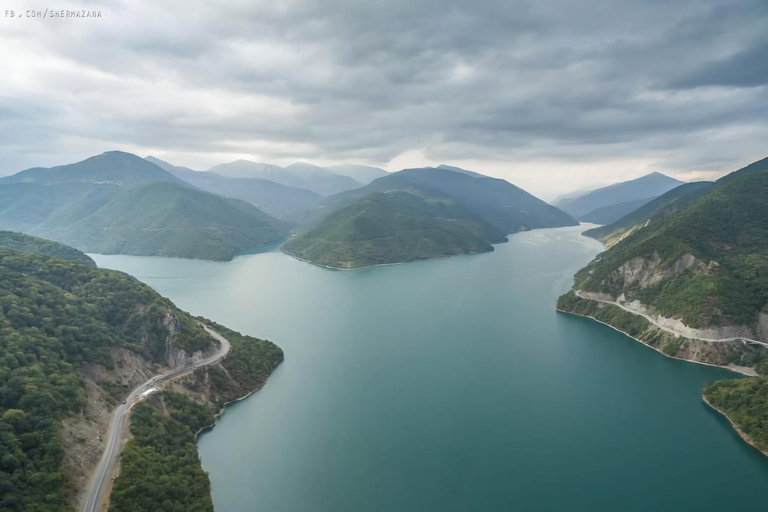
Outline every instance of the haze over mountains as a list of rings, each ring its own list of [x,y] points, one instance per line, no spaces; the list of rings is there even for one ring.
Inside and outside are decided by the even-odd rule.
[[[584,193],[565,196],[554,203],[559,208],[581,221],[599,224],[610,224],[655,198],[684,183],[659,172],[655,172],[637,179],[619,183]]]
[[[267,179],[255,178],[243,178],[223,176],[211,171],[206,172],[193,170],[188,168],[175,166],[156,158],[150,156],[145,159],[152,162],[184,181],[202,190],[226,197],[242,200],[252,204],[264,212],[268,214],[279,218],[305,207],[321,198],[319,194],[306,189],[283,185]]]
[[[298,162],[284,168],[274,165],[258,163],[243,160],[239,160],[234,162],[217,165],[207,171],[224,176],[240,178],[256,178],[268,180],[284,185],[309,190],[322,196],[326,196],[360,187],[364,184],[348,176],[335,173],[325,168],[302,162]]]

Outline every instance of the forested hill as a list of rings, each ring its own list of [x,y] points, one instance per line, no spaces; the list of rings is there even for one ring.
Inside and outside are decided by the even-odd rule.
[[[182,312],[147,286],[120,272],[99,269],[51,256],[0,248],[0,433],[0,509],[4,511],[58,511],[68,509],[68,491],[65,487],[65,472],[62,466],[63,447],[59,437],[59,421],[85,406],[85,382],[78,369],[85,362],[113,365],[110,353],[112,347],[123,347],[142,355],[146,360],[164,364],[167,344],[191,353],[211,348],[211,339],[190,316]]]
[[[343,192],[327,198],[315,207],[288,218],[302,225],[310,226],[327,216],[373,193],[400,191],[415,191],[419,194],[434,197],[440,197],[453,202],[476,215],[506,234],[532,229],[578,225],[570,216],[505,180],[493,178],[456,168],[443,166],[436,168],[408,169],[386,175],[359,189]]]
[[[198,321],[150,288],[125,273],[97,268],[59,257],[74,252],[69,247],[13,233],[13,244],[56,254],[52,256],[0,247],[0,511],[72,511],[71,497],[75,492],[74,468],[63,464],[64,454],[80,451],[84,443],[103,448],[97,434],[93,438],[69,437],[69,444],[65,443],[63,421],[98,422],[109,418],[108,411],[96,415],[92,412],[126,396],[129,386],[118,378],[120,371],[150,375],[153,367],[169,365],[172,353],[176,363],[195,352],[213,350],[212,338],[201,328]],[[217,368],[206,368],[199,376],[210,389],[213,412],[225,401],[243,397],[263,385],[270,372],[284,358],[281,350],[272,343],[241,335],[222,326],[215,327],[229,339],[233,350]],[[209,485],[195,453],[189,454],[189,446],[173,443],[163,447],[163,457],[151,459],[158,467],[143,466],[139,474],[163,474],[163,480],[154,482],[154,498],[174,511],[183,504],[163,482],[182,483],[193,474],[203,489]],[[86,387],[86,369],[98,366],[99,381],[89,380]],[[137,360],[135,368],[121,368],[123,361]],[[117,354],[129,354],[117,364],[114,358]],[[134,501],[129,510],[160,510],[137,507]],[[159,444],[144,449],[159,452]],[[136,482],[121,480],[129,489]],[[200,408],[191,403],[183,408]],[[75,459],[87,458],[81,452]],[[78,474],[80,483],[86,478]]]
[[[432,196],[410,190],[370,194],[324,218],[315,228],[289,241],[283,248],[285,252],[317,264],[339,268],[349,268],[411,261],[436,257],[493,251],[492,244],[506,241],[505,233],[450,199]]]
[[[73,219],[68,216],[57,216],[37,225],[31,232],[95,253],[144,255],[222,260],[230,260],[241,252],[281,240],[286,234],[288,225],[265,214],[252,205],[241,201],[222,197],[190,187],[166,182],[155,182],[119,191],[107,203],[91,214]]]
[[[89,267],[96,267],[95,262],[87,255],[71,247],[44,239],[19,233],[4,231],[0,231],[0,247],[47,256],[55,257],[64,260],[68,260],[82,264]]]
[[[84,251],[99,253],[166,256],[222,260],[228,260],[240,253],[280,240],[286,235],[289,225],[273,218],[247,203],[205,192],[183,181],[149,161],[128,153],[112,151],[73,164],[46,169],[34,168],[0,179],[0,229],[23,232],[64,243]]]
[[[576,287],[581,290],[605,293],[615,298],[623,294],[627,302],[638,300],[663,316],[680,318],[686,325],[697,328],[713,326],[745,326],[755,337],[768,335],[758,324],[759,313],[768,314],[768,158],[719,180],[711,190],[675,213],[638,229],[598,257],[577,275]]]

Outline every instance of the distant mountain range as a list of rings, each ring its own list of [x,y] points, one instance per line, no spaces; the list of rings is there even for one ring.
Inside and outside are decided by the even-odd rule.
[[[436,168],[409,169],[395,173],[357,164],[324,168],[301,162],[284,168],[244,161],[220,165],[202,173],[152,157],[142,158],[115,150],[73,164],[51,168],[34,168],[0,179],[0,229],[24,232],[64,243],[83,251],[110,254],[149,255],[228,260],[237,254],[282,240],[295,225],[296,235],[283,249],[301,258],[329,266],[352,267],[494,250],[492,244],[506,241],[506,235],[524,230],[578,224],[571,217],[508,182],[444,164]]]
[[[408,169],[379,178],[365,187],[331,196],[309,209],[288,217],[302,226],[299,235],[284,246],[285,251],[298,257],[323,265],[346,268],[407,261],[447,255],[491,251],[493,243],[506,241],[506,234],[537,228],[577,225],[571,217],[506,181],[487,177],[461,169],[443,166],[436,168]]]
[[[553,203],[559,208],[579,220],[599,224],[610,224],[657,197],[684,183],[658,172],[654,172],[643,177],[575,195],[566,196]]]
[[[279,218],[306,207],[321,199],[320,195],[312,191],[280,184],[266,179],[254,178],[242,178],[222,176],[214,172],[195,171],[188,168],[175,166],[156,158],[150,156],[145,159],[155,164],[182,180],[202,190],[226,197],[243,200],[255,206],[264,212],[275,217]]]
[[[428,196],[442,196],[457,202],[506,234],[532,229],[577,224],[571,217],[520,188],[504,180],[485,176],[477,173],[447,166],[441,166],[434,168],[405,169],[378,179],[366,186],[329,197],[309,209],[289,216],[288,219],[302,226],[309,226],[321,218],[374,192],[387,192],[399,190],[414,190]]]
[[[240,252],[280,240],[287,233],[288,225],[274,219],[247,203],[214,195],[195,188],[152,163],[129,153],[111,151],[74,164],[47,169],[34,168],[0,179],[0,229],[25,232],[65,243],[87,252],[153,255],[226,260]]]
[[[283,168],[273,165],[253,162],[245,160],[239,160],[234,162],[223,164],[212,167],[208,171],[224,176],[235,178],[256,178],[273,182],[291,187],[309,190],[322,196],[326,196],[361,187],[364,183],[357,181],[348,175],[335,172],[325,168],[306,163],[299,162]],[[362,170],[363,166],[341,166],[346,173],[355,174],[359,176],[375,174],[379,172],[387,173],[381,169],[369,168]]]

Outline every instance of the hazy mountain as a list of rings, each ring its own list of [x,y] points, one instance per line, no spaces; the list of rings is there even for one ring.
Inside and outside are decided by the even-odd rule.
[[[356,164],[342,164],[340,165],[323,167],[325,169],[339,175],[347,176],[362,184],[367,184],[376,179],[388,175],[387,171],[376,167]]]
[[[689,203],[707,193],[715,184],[711,182],[694,182],[683,184],[648,202],[613,223],[585,231],[584,235],[598,239],[608,246],[612,245],[632,231],[664,218],[681,209]]]
[[[288,227],[247,203],[222,197],[190,187],[164,182],[156,182],[121,191],[102,207],[91,214],[72,222],[68,219],[63,223],[60,215],[50,218],[30,230],[33,234],[65,243],[87,252],[196,258],[219,260],[229,260],[239,253],[280,240],[285,236]]]
[[[300,258],[324,265],[346,268],[492,250],[491,244],[507,240],[504,235],[528,229],[578,224],[567,215],[508,182],[469,172],[451,170],[444,168],[410,169],[387,175],[362,188],[338,194],[325,199],[315,207],[291,217],[304,223],[303,233],[285,245],[284,250]]]
[[[437,165],[437,169],[441,169],[448,170],[465,174],[470,176],[484,178],[488,178],[488,176],[479,173],[454,166],[443,164]]]
[[[326,196],[360,187],[362,184],[347,176],[340,175],[318,166],[300,162],[284,168],[272,165],[239,160],[235,162],[213,166],[209,171],[223,176],[243,178],[258,178],[272,181],[280,184],[312,191],[322,196]]]
[[[220,175],[237,178],[256,178],[265,179],[277,182],[284,177],[283,168],[276,165],[253,162],[245,160],[238,160],[233,162],[217,165],[209,169],[208,172],[213,172]]]
[[[651,197],[605,206],[595,209],[579,218],[583,222],[606,225],[617,221],[626,215],[638,209],[655,198]]]
[[[555,203],[557,207],[579,220],[584,219],[585,215],[599,208],[646,199],[650,200],[682,184],[680,181],[657,172],[655,172],[634,180],[618,183],[605,187],[574,197],[563,199]]]
[[[237,178],[222,176],[210,171],[204,172],[176,166],[150,156],[145,159],[161,167],[182,180],[202,190],[226,197],[242,200],[252,204],[266,213],[277,217],[281,217],[306,207],[320,199],[320,195],[308,190],[283,185],[270,180],[255,178]]]
[[[74,164],[47,169],[31,169],[0,180],[0,229],[22,231],[69,244],[81,250],[94,252],[220,259],[230,259],[236,253],[282,239],[288,227],[246,203],[213,195],[193,187],[152,163],[128,153],[109,152]]]
[[[361,183],[348,176],[339,175],[321,167],[306,163],[301,162],[297,162],[285,168],[284,172],[299,178],[306,188],[315,192],[323,196],[327,196],[344,191],[362,187]]]
[[[65,183],[79,183],[121,185],[131,185],[159,181],[165,181],[181,183],[179,179],[156,165],[132,154],[119,151],[109,151],[76,163],[49,168],[33,168],[25,170],[11,176],[0,178],[0,185],[15,183],[35,183],[49,185]]]
[[[399,190],[415,190],[419,193],[430,192],[425,195],[437,196],[452,200],[462,207],[475,214],[506,234],[529,229],[564,226],[578,224],[563,212],[504,180],[484,176],[474,173],[458,172],[444,168],[422,168],[404,170],[375,180],[367,186],[328,197],[316,206],[305,211],[289,216],[290,220],[309,226],[323,217],[360,199],[374,192],[387,192]]]
[[[452,200],[439,196],[429,196],[423,189],[420,194],[411,189],[407,191],[374,192],[327,216],[312,230],[289,241],[283,248],[285,252],[318,264],[340,268],[348,268],[410,261],[428,258],[492,251],[492,244],[506,241],[505,234]]]

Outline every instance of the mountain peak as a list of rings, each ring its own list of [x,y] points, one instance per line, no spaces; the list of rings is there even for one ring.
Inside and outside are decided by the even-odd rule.
[[[76,163],[48,168],[34,168],[26,170],[0,180],[4,183],[16,183],[21,182],[36,183],[48,185],[52,184],[84,182],[123,185],[161,181],[167,181],[183,183],[175,177],[155,164],[131,153],[120,151],[108,151]]]

